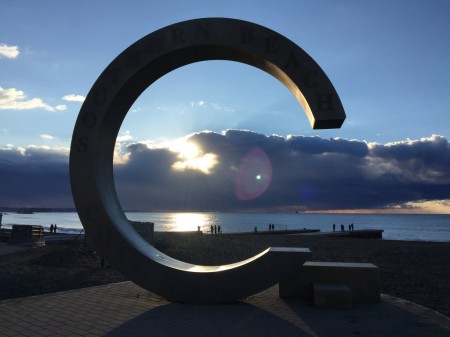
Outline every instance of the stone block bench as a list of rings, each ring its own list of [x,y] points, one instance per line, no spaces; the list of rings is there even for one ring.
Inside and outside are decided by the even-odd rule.
[[[346,285],[342,283],[313,283],[313,292],[314,304],[316,307],[348,309],[352,308],[352,294],[350,288]]]
[[[378,267],[370,263],[317,262],[306,261],[294,274],[279,283],[279,295],[283,298],[295,298],[307,300],[314,300],[315,305],[319,307],[350,308],[353,302],[376,303],[380,301],[380,280]]]
[[[18,245],[32,247],[44,246],[45,244],[44,230],[43,226],[39,225],[13,225],[12,228],[10,241],[7,243],[13,245]]]

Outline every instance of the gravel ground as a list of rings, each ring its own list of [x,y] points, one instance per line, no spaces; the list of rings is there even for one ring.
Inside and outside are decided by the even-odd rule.
[[[311,248],[313,261],[359,262],[371,262],[380,268],[382,293],[402,298],[436,310],[450,317],[450,243],[397,241],[338,238],[243,234],[209,235],[162,233],[155,233],[155,246],[166,254],[184,261],[197,264],[212,265],[224,264],[238,261],[251,256],[271,246],[298,247]],[[42,294],[127,280],[112,267],[101,268],[101,257],[85,248],[82,243],[71,243],[32,248],[19,252],[0,256],[0,300]]]

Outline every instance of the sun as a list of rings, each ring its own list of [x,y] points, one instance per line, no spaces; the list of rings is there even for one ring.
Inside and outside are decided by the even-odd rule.
[[[170,151],[178,153],[179,161],[175,162],[171,167],[177,170],[182,171],[189,169],[201,171],[205,174],[210,174],[213,167],[217,164],[218,160],[216,155],[212,153],[204,153],[199,146],[185,139],[176,139],[170,147]]]
[[[199,156],[200,151],[198,146],[190,142],[185,142],[181,144],[180,143],[179,151],[180,155],[185,158],[188,159],[193,159]]]

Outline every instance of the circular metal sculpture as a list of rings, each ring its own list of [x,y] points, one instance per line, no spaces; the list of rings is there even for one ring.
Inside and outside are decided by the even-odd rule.
[[[272,75],[284,84],[297,97],[314,129],[339,128],[345,119],[345,114],[337,93],[323,71],[306,52],[285,37],[262,26],[240,20],[220,18],[207,18],[183,22],[168,26],[146,36],[123,51],[102,73],[91,89],[80,111],[72,137],[70,160],[70,172],[72,191],[77,211],[88,236],[95,248],[121,272],[142,287],[173,300],[194,303],[215,303],[235,300],[262,291],[286,277],[307,258],[309,250],[298,248],[271,248],[252,258],[235,264],[220,266],[198,266],[176,260],[160,252],[146,242],[130,225],[121,207],[114,187],[113,168],[113,154],[117,135],[128,110],[143,91],[162,76],[175,69],[191,63],[208,60],[227,60],[241,62],[258,68]]]

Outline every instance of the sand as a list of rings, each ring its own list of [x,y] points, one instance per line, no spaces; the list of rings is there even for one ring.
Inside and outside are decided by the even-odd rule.
[[[307,247],[312,250],[312,261],[368,262],[377,265],[380,269],[382,293],[406,299],[438,311],[450,317],[450,243],[399,241],[320,237],[310,237],[279,235],[232,234],[214,235],[155,233],[155,246],[170,256],[192,263],[214,265],[235,262],[251,256],[270,246]],[[61,244],[29,249],[6,255],[0,255],[0,300],[60,291],[127,280],[112,267],[101,268],[101,258],[93,252],[88,252],[81,242],[68,244]]]

